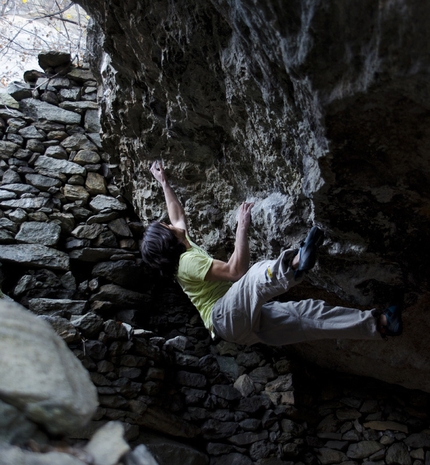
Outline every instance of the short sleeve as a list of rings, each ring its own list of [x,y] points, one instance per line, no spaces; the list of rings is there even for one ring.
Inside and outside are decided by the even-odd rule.
[[[195,281],[204,281],[207,273],[212,265],[213,259],[209,256],[199,253],[186,253],[181,256],[179,268],[178,273],[181,279]]]

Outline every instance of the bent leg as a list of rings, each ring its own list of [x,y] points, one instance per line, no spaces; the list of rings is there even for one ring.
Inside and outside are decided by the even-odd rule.
[[[260,312],[262,305],[271,299],[286,292],[290,288],[302,281],[294,279],[294,271],[291,266],[291,261],[297,255],[297,250],[287,250],[282,253],[277,260],[267,260],[254,264],[241,279],[232,285],[225,295],[217,301],[212,310],[212,319],[215,332],[219,337],[231,342],[250,345],[258,341],[255,335],[255,330],[260,324]]]
[[[381,336],[377,329],[377,319],[374,310],[367,310],[363,311],[356,309],[337,306],[329,306],[324,301],[309,299],[297,302],[271,302],[264,305],[261,310],[260,324],[255,334],[259,341],[269,345],[279,346],[307,341],[326,339],[371,339],[380,340]]]

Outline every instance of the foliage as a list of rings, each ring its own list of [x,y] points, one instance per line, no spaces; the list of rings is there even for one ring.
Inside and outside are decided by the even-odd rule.
[[[69,0],[0,0],[0,67],[2,73],[0,77],[0,86],[6,86],[11,80],[22,80],[23,71],[33,68],[39,69],[37,59],[38,54],[42,51],[56,50],[70,53],[74,62],[78,65],[85,57],[86,28],[89,17],[80,7]]]

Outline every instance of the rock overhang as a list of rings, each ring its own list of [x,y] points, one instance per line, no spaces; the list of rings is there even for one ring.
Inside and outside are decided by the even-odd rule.
[[[147,169],[153,159],[161,158],[190,218],[192,236],[221,258],[232,251],[235,214],[241,200],[256,200],[254,227],[250,237],[253,260],[278,253],[283,248],[297,245],[313,222],[325,227],[327,238],[316,270],[309,276],[311,285],[296,292],[300,298],[316,295],[361,307],[385,306],[399,288],[406,292],[405,334],[394,351],[412,352],[426,352],[425,332],[428,300],[428,213],[429,145],[428,123],[428,6],[419,1],[401,2],[395,7],[371,3],[349,6],[334,2],[323,5],[315,1],[280,6],[272,2],[202,2],[152,3],[140,1],[119,5],[81,0],[80,4],[93,16],[93,68],[102,86],[101,103],[105,147],[122,167],[121,182],[144,223],[163,217],[163,200]],[[346,363],[349,370],[379,376],[370,354],[379,354],[384,360],[391,358],[387,350],[353,343],[360,363]],[[326,363],[319,355],[312,356],[320,363],[335,367],[337,346],[327,342],[323,355],[333,352]],[[419,340],[418,348],[409,347],[408,337]]]

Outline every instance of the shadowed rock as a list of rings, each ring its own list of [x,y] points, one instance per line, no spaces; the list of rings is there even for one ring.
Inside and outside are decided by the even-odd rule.
[[[306,1],[286,2],[244,0],[228,3],[215,0],[153,3],[143,0],[133,4],[78,0],[97,20],[90,34],[93,70],[108,91],[100,95],[105,148],[121,168],[121,181],[145,225],[154,220],[167,220],[162,194],[147,168],[154,159],[162,158],[168,176],[185,207],[193,239],[221,258],[226,260],[233,249],[237,208],[243,200],[255,201],[250,245],[252,258],[275,257],[284,247],[297,247],[311,225],[317,223],[327,232],[317,266],[309,275],[309,280],[296,288],[290,298],[319,298],[348,307],[384,308],[400,289],[406,296],[405,329],[403,337],[388,344],[344,341],[301,345],[299,352],[321,365],[428,390],[429,343],[424,335],[430,326],[429,309],[430,218],[429,213],[430,145],[428,118],[430,87],[430,4],[417,0],[379,4]],[[136,4],[146,13],[135,16]]]

